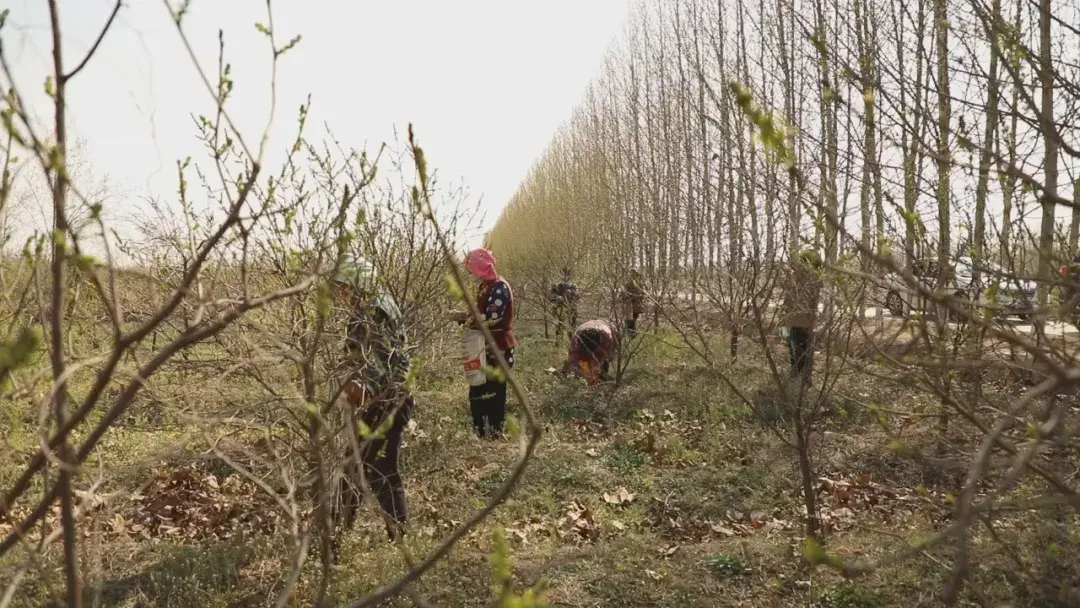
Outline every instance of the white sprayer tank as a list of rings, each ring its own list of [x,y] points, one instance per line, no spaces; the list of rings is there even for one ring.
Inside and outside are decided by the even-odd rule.
[[[475,329],[470,329],[465,332],[462,340],[463,358],[463,366],[466,379],[470,386],[481,386],[487,382],[484,366],[486,355],[485,341],[482,331]]]

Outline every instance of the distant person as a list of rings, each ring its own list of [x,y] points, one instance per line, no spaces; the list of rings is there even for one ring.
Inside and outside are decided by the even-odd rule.
[[[578,287],[572,280],[570,268],[563,268],[561,280],[551,286],[549,299],[555,319],[555,330],[556,340],[561,339],[563,332],[572,333],[577,324],[577,305],[580,294]]]
[[[387,534],[393,542],[402,536],[407,519],[405,493],[399,469],[399,457],[404,429],[412,417],[414,402],[404,383],[411,367],[401,310],[393,298],[378,288],[378,278],[374,267],[362,259],[346,257],[331,280],[336,289],[335,296],[351,308],[347,323],[345,371],[341,378],[344,384],[343,394],[366,428],[379,432],[365,441],[359,437],[364,478],[386,516]],[[357,466],[349,448],[350,455],[341,486],[344,513],[338,513],[334,518],[347,529],[351,529],[362,500],[362,487]]]
[[[630,278],[624,285],[620,293],[620,300],[624,307],[626,316],[625,323],[626,333],[631,338],[635,336],[638,328],[638,321],[644,310],[645,293],[640,272],[635,269],[630,271]]]
[[[818,311],[818,306],[822,281],[822,259],[816,250],[803,250],[792,263],[791,274],[785,299],[783,325],[787,330],[787,334],[792,378],[800,379],[806,385],[810,384],[813,366],[813,334]]]
[[[620,333],[617,323],[601,319],[587,321],[576,328],[571,338],[568,357],[563,367],[563,373],[572,372],[586,379],[589,385],[594,385],[611,380],[610,364],[618,356]]]
[[[1080,305],[1080,251],[1072,259],[1069,264],[1062,267],[1061,272],[1064,282],[1062,289],[1062,315],[1066,321],[1077,325],[1078,319],[1077,309]]]
[[[481,248],[473,251],[467,256],[466,267],[469,273],[479,281],[476,297],[476,305],[487,328],[491,333],[495,343],[509,366],[513,368],[516,343],[514,331],[515,319],[515,301],[509,284],[497,274],[494,257],[490,251]],[[480,438],[496,439],[502,437],[507,405],[507,379],[489,377],[485,384],[478,386],[470,386],[469,395],[472,418],[475,431]],[[467,315],[458,315],[457,320],[474,328],[480,327]],[[488,366],[496,367],[494,352],[489,349],[487,354]]]

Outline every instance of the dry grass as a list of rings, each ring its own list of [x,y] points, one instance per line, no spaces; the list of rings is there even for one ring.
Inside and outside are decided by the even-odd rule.
[[[840,608],[935,605],[951,559],[946,546],[891,570],[852,582],[807,566],[801,556],[800,503],[794,453],[764,429],[718,378],[681,350],[657,341],[636,358],[622,388],[593,388],[545,373],[562,356],[562,349],[526,330],[516,366],[547,428],[543,442],[521,485],[485,526],[466,538],[416,588],[433,603],[443,606],[484,606],[490,600],[492,526],[505,526],[514,551],[519,583],[543,585],[553,606],[816,606]],[[288,551],[271,523],[251,523],[252,515],[271,512],[251,488],[230,481],[230,467],[208,456],[177,412],[214,414],[243,406],[249,388],[240,383],[193,383],[176,370],[158,378],[148,396],[100,448],[109,503],[89,518],[82,552],[89,597],[99,606],[227,607],[262,606],[280,587]],[[887,450],[889,439],[871,423],[867,403],[915,412],[934,410],[923,394],[852,373],[842,378],[830,405],[830,423],[816,451],[831,549],[852,558],[880,555],[931,531],[950,517],[948,498],[962,478],[952,471],[932,471]],[[427,368],[417,399],[416,427],[408,434],[403,466],[411,512],[410,551],[420,556],[493,493],[513,463],[515,443],[482,443],[471,436],[464,387],[448,361]],[[387,543],[373,510],[348,540],[331,591],[338,600],[357,597],[404,571],[403,557]],[[194,515],[173,534],[148,529],[147,500],[177,471],[193,471],[209,497],[235,512],[210,534]],[[1080,529],[1073,515],[1035,527],[1003,527],[997,533],[1016,542],[1013,554],[1034,570],[1076,584],[1080,571],[1070,556],[1080,549]],[[1023,585],[1011,557],[983,531],[976,536],[976,586],[989,598],[1019,606],[1064,606]],[[35,570],[15,601],[20,606],[52,605],[63,591],[60,563],[50,560]],[[25,412],[7,411],[6,444],[14,453],[0,464],[0,482],[8,480],[25,452],[36,446]],[[906,421],[902,434],[915,445],[931,444],[931,420],[915,417]],[[768,383],[760,361],[744,360],[731,373],[748,385]],[[317,581],[314,570],[303,575],[295,605],[307,605]],[[0,563],[0,580],[7,580],[14,561]],[[958,453],[970,447],[957,436]],[[193,514],[203,506],[183,504]]]

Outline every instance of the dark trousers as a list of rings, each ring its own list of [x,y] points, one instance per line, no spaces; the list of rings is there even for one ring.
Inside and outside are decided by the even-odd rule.
[[[577,312],[575,307],[556,305],[553,310],[555,319],[555,337],[556,341],[560,340],[564,333],[571,338],[577,326]]]
[[[809,328],[791,327],[788,342],[792,377],[799,377],[807,381],[811,378],[813,361],[813,345],[812,332]]]
[[[470,406],[474,429],[478,436],[482,438],[497,438],[501,437],[505,420],[507,400],[507,382],[490,378],[485,384],[478,386],[470,386],[469,391]],[[512,369],[514,362],[514,351],[512,347],[503,353],[508,364]],[[489,364],[494,364],[494,357],[488,355]]]
[[[632,337],[636,335],[637,327],[637,322],[641,312],[634,312],[630,318],[626,320],[625,325],[628,336]]]
[[[360,445],[365,480],[384,513],[388,516],[387,531],[391,540],[397,539],[404,531],[403,527],[407,520],[407,511],[403,483],[399,470],[399,457],[404,430],[412,416],[414,400],[410,395],[401,403],[388,430],[380,438],[372,438]],[[355,457],[349,448],[349,462],[346,467],[341,490],[344,514],[343,523],[345,529],[351,529],[362,501],[362,486]],[[399,402],[395,400],[378,402],[370,406],[362,413],[361,420],[373,432],[382,425],[386,416],[390,415]]]

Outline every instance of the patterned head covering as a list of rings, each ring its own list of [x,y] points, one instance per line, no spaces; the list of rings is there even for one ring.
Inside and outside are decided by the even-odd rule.
[[[467,257],[466,264],[468,271],[476,278],[487,281],[494,281],[497,277],[497,273],[495,269],[495,259],[491,252],[482,248],[478,248],[469,253]]]

